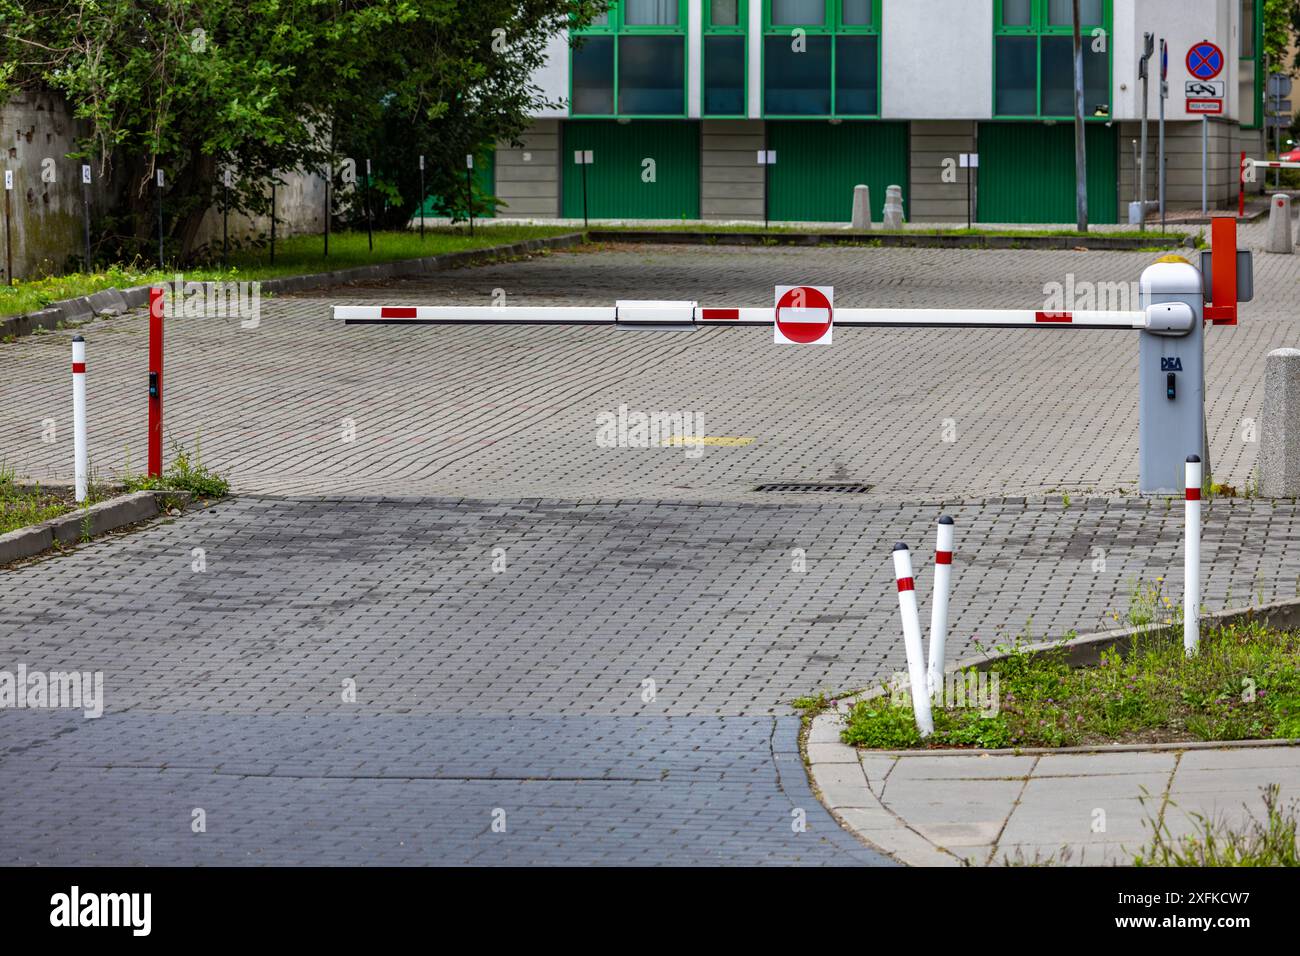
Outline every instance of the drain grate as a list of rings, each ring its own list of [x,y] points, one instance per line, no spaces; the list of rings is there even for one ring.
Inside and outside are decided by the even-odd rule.
[[[860,483],[810,482],[776,482],[759,485],[754,490],[758,492],[799,493],[827,493],[864,494],[870,491],[874,486],[870,484]]]

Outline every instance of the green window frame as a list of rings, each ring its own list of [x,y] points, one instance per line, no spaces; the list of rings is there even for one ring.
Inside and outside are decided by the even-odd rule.
[[[747,117],[749,59],[748,24],[748,0],[735,0],[737,9],[736,24],[716,24],[712,22],[713,0],[702,0],[701,8],[702,28],[701,55],[701,115],[710,118],[743,118]],[[720,49],[724,44],[733,49],[739,46],[741,75],[739,88],[740,102],[737,110],[711,108],[710,95],[711,57],[720,55]]]
[[[881,116],[882,82],[881,12],[883,0],[819,0],[822,15],[819,23],[776,23],[773,7],[775,0],[762,0],[762,33],[761,55],[763,65],[762,114],[765,119],[875,119]],[[829,105],[826,111],[793,113],[768,108],[768,49],[773,40],[790,39],[795,28],[803,30],[807,39],[827,50]],[[840,89],[846,80],[861,79],[861,73],[854,77],[849,72],[861,61],[852,51],[854,47],[873,48],[875,61],[874,80],[874,109],[867,110],[852,106],[841,108],[861,95],[861,90],[854,90],[850,96],[840,96]],[[869,23],[845,23],[846,16],[854,10],[866,8]],[[806,0],[812,7],[818,0]]]
[[[685,118],[688,113],[688,82],[689,58],[687,47],[688,0],[675,0],[677,11],[676,23],[670,25],[626,23],[626,0],[614,0],[608,8],[606,22],[570,31],[569,114],[572,118]],[[657,112],[627,111],[623,109],[622,72],[621,56],[625,40],[660,38],[677,38],[681,62],[681,110],[676,112]],[[608,40],[612,46],[610,86],[612,93],[612,109],[605,112],[576,111],[573,107],[575,100],[574,78],[576,73],[575,62],[581,55],[583,42],[588,39]]]
[[[1073,112],[1044,111],[1044,48],[1047,43],[1057,47],[1062,37],[1072,39],[1073,24],[1051,24],[1049,11],[1054,0],[994,0],[993,57],[993,116],[998,119],[1072,119]],[[1100,0],[1101,22],[1080,24],[1085,53],[1085,72],[1089,56],[1104,56],[1106,76],[1106,102],[1102,104],[1085,104],[1085,121],[1109,123],[1114,116],[1113,95],[1113,0]],[[1007,66],[1012,43],[1031,39],[1033,43],[1032,69],[1034,73],[1033,110],[999,108],[999,69]],[[1022,8],[1027,4],[1030,9],[1029,23],[1005,25],[1004,20],[1008,7]],[[1092,34],[1097,29],[1103,29],[1106,43],[1105,53],[1091,54]],[[1105,113],[1097,112],[1104,105]]]

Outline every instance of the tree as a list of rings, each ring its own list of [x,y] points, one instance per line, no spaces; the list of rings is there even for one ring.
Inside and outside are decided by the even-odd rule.
[[[335,161],[338,143],[355,150],[382,141],[384,128],[405,128],[404,145],[427,154],[431,188],[445,188],[463,166],[463,155],[485,140],[516,138],[543,102],[541,91],[529,81],[550,37],[573,22],[582,26],[606,6],[601,0],[213,0],[0,0],[0,103],[14,90],[40,88],[59,90],[89,129],[82,148],[122,190],[123,239],[146,246],[155,227],[152,190],[157,167],[167,170],[167,218],[173,247],[183,260],[193,251],[202,217],[214,203],[223,162],[234,166],[238,184],[232,206],[248,213],[265,213],[269,209],[268,182],[274,171],[319,170]]]

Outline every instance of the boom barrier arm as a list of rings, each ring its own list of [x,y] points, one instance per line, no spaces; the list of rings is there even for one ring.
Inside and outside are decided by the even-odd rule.
[[[775,308],[703,308],[694,302],[661,302],[621,301],[610,307],[334,306],[334,317],[349,325],[587,325],[675,331],[707,327],[773,327]],[[1151,305],[1141,311],[1089,311],[1055,312],[1029,310],[927,309],[835,309],[835,327],[894,328],[1056,328],[1137,330],[1168,334],[1186,334],[1197,320],[1191,307],[1183,303],[1168,302]]]

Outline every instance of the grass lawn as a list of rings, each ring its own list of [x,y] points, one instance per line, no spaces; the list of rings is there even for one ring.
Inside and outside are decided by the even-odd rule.
[[[1183,653],[1180,624],[1166,631],[1143,635],[1125,657],[1108,650],[1097,667],[1073,669],[1065,664],[1062,652],[1018,653],[991,667],[988,687],[991,692],[983,709],[934,705],[935,734],[923,743],[916,729],[909,701],[883,697],[855,704],[841,736],[846,743],[868,748],[977,747],[989,748],[1052,747],[1104,744],[1287,738],[1300,738],[1300,633],[1271,630],[1255,623],[1210,629],[1202,638],[1199,656],[1189,659]]]
[[[687,223],[679,225],[624,225],[612,226],[592,225],[592,231],[611,232],[773,233],[780,234],[843,234],[869,238],[873,235],[908,236],[966,236],[1019,238],[1032,237],[1106,238],[1144,239],[1159,242],[1181,243],[1185,233],[1171,231],[1166,234],[1154,231],[1090,229],[1086,236],[1073,229],[1042,229],[920,228],[885,231],[877,225],[871,232],[821,228],[796,225],[772,225],[765,230],[761,223],[716,225],[705,223]]]
[[[277,240],[275,263],[271,266],[268,248],[246,249],[231,253],[229,268],[212,267],[159,271],[147,263],[117,265],[93,274],[79,273],[21,281],[9,286],[0,286],[0,317],[40,310],[59,300],[86,295],[112,287],[123,288],[173,279],[179,271],[189,281],[254,280],[329,271],[373,264],[484,248],[574,232],[573,227],[531,226],[493,226],[477,229],[471,238],[466,227],[440,227],[427,229],[423,242],[417,232],[375,232],[373,253],[364,232],[333,233],[330,238],[330,256],[323,256],[323,236],[298,236]]]
[[[57,517],[71,511],[74,505],[69,496],[56,490],[27,491],[18,489],[10,482],[0,480],[0,535]]]

